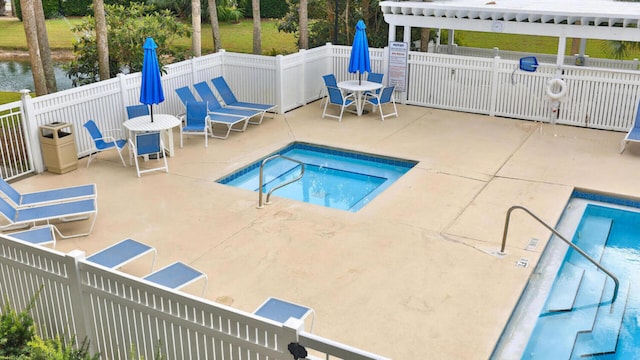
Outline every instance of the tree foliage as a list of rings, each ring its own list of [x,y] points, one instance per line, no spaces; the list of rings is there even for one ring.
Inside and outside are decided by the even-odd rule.
[[[373,47],[386,47],[388,40],[388,26],[385,22],[379,6],[379,0],[360,0],[338,1],[337,22],[339,31],[335,32],[335,12],[336,0],[308,0],[309,36],[309,48],[321,46],[328,42],[338,45],[351,45],[355,31],[355,24],[362,18],[365,22],[369,45]],[[287,14],[278,22],[278,29],[285,32],[294,33],[298,39],[299,33],[299,0],[287,0],[289,7]]]
[[[191,37],[191,32],[189,26],[180,22],[169,10],[156,10],[155,6],[132,3],[127,7],[120,5],[105,5],[108,34],[109,60],[111,77],[115,76],[120,72],[137,72],[141,71],[144,53],[142,48],[146,37],[153,37],[158,46],[157,53],[161,66],[168,61],[179,61],[185,59],[188,53],[187,49],[181,49],[173,45],[174,41],[181,37]],[[91,15],[83,18],[82,23],[74,27],[73,31],[78,35],[78,40],[73,43],[75,59],[65,66],[66,73],[75,86],[96,82],[99,80],[98,58],[95,29],[95,20]]]

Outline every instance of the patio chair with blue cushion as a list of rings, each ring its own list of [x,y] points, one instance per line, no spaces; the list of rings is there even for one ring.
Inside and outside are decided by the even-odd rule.
[[[367,81],[376,83],[381,84],[383,83],[384,75],[383,73],[374,73],[372,72],[367,74]],[[374,91],[367,91],[363,94],[366,96],[371,95],[375,95],[380,93],[380,89],[378,89]]]
[[[385,88],[378,94],[374,94],[370,95],[365,98],[365,104],[372,104],[372,109],[375,113],[376,106],[379,110],[382,122],[386,117],[393,116],[398,117],[397,109],[393,95],[395,87],[394,86],[390,86]],[[393,105],[393,111],[385,114],[383,111],[383,105]]]
[[[153,269],[157,253],[156,249],[151,246],[130,238],[120,241],[86,258],[87,261],[112,269],[117,269],[132,261],[137,259],[145,255],[153,253],[153,257],[151,265],[151,272]]]
[[[15,206],[19,208],[50,203],[54,203],[72,201],[84,198],[97,198],[97,189],[95,184],[91,184],[43,190],[34,192],[24,193],[20,193],[11,185],[0,177],[0,192],[13,202]]]
[[[337,80],[334,74],[328,74],[322,76],[325,86],[321,91],[320,96],[321,98],[320,107],[322,107],[328,99],[328,92],[327,87],[337,87]]]
[[[261,123],[266,112],[273,112],[277,105],[269,104],[256,103],[250,102],[246,102],[238,101],[235,95],[226,81],[223,77],[217,77],[211,80],[217,91],[222,98],[226,106],[234,108],[240,108],[254,110],[262,112],[259,121],[248,123],[255,124],[259,124]]]
[[[186,113],[184,117],[184,126],[182,126],[180,134],[180,147],[183,148],[183,136],[186,134],[193,134],[204,135],[205,144],[205,148],[208,147],[208,138],[210,129],[208,111],[206,102],[192,101],[186,103]]]
[[[127,140],[120,136],[104,136],[101,131],[93,120],[89,120],[83,125],[89,133],[94,142],[95,147],[95,151],[90,154],[87,164],[88,168],[93,159],[99,152],[116,149],[124,167],[126,167],[126,164],[122,156],[122,151],[127,142]],[[104,131],[107,133],[113,133],[117,132],[120,133],[122,132],[118,129]]]
[[[204,279],[204,286],[201,294],[204,296],[208,282],[207,275],[200,271],[182,262],[177,261],[146,276],[142,279],[173,289],[178,290],[200,279]]]
[[[135,139],[129,139],[136,166],[137,175],[139,178],[142,173],[146,173],[154,171],[159,171],[163,170],[168,173],[168,165],[164,151],[164,146],[161,137],[160,132],[147,132],[145,133],[138,133],[135,135]],[[144,157],[148,159],[150,155],[156,155],[156,161],[162,161],[163,165],[152,168],[148,167],[141,170],[139,162],[139,157]]]
[[[354,93],[346,95],[337,87],[327,86],[328,96],[328,100],[325,104],[322,116],[323,118],[326,116],[339,119],[339,123],[341,121],[344,110],[352,106],[357,108],[357,101]],[[327,108],[329,104],[340,107],[340,111],[339,115],[334,115],[327,113]]]
[[[628,142],[640,142],[640,100],[636,110],[635,120],[633,125],[626,135],[622,142],[621,147],[620,153],[623,153]]]
[[[84,199],[77,200],[60,203],[47,204],[22,208],[17,208],[4,199],[0,197],[0,213],[7,221],[0,225],[0,230],[6,230],[34,226],[40,223],[50,224],[51,221],[59,221],[66,222],[84,220],[91,218],[89,229],[87,232],[71,235],[63,235],[59,230],[58,233],[63,238],[67,238],[87,235],[91,233],[97,216],[97,209],[96,198]]]
[[[51,244],[55,249],[56,241],[55,232],[58,230],[52,225],[42,225],[33,227],[27,230],[20,231],[7,234],[8,236],[16,238],[20,240],[28,242],[34,245],[44,245]]]
[[[313,332],[313,328],[315,319],[315,313],[312,308],[273,297],[269,297],[266,301],[261,304],[254,312],[253,314],[282,323],[284,323],[290,318],[295,318],[304,321],[310,314],[311,316],[310,332]]]
[[[138,105],[134,105],[128,106],[126,107],[128,120],[137,117],[143,116],[150,115],[150,111],[148,106],[144,104],[140,104]]]
[[[225,107],[223,107],[217,98],[212,90],[206,82],[201,82],[193,85],[196,91],[202,100],[208,103],[208,108],[210,113],[252,118],[257,116],[261,116],[263,113],[262,111]]]

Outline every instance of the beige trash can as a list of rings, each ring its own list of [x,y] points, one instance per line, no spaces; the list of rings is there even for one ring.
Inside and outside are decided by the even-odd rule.
[[[40,140],[44,163],[47,170],[54,173],[61,174],[77,169],[78,162],[76,145],[75,145],[73,124],[60,122],[54,122],[49,124],[40,126]]]

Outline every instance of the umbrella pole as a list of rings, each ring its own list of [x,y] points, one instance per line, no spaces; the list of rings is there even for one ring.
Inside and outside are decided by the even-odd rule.
[[[150,111],[151,121],[153,124],[153,106],[151,103],[150,107]]]
[[[358,75],[359,73],[359,85],[361,85],[361,82],[362,74],[359,70]]]

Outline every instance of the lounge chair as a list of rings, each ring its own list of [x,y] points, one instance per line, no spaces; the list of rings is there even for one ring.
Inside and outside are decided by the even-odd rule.
[[[220,103],[215,95],[212,90],[206,82],[194,83],[194,87],[196,91],[202,100],[208,103],[209,113],[237,116],[252,118],[254,117],[263,115],[263,112],[255,110],[233,108],[227,107],[223,107]]]
[[[312,316],[310,328],[310,331],[313,332],[313,327],[315,319],[315,313],[313,309],[309,307],[293,303],[273,297],[269,297],[266,301],[259,306],[254,312],[253,314],[266,318],[282,323],[284,323],[290,318],[295,318],[303,321],[310,315]]]
[[[207,275],[200,271],[184,263],[178,261],[151,273],[143,278],[145,280],[173,289],[178,290],[202,278],[204,279],[204,286],[202,292],[203,297],[208,283]]]
[[[51,189],[26,193],[21,193],[3,179],[0,178],[0,192],[4,193],[14,204],[18,208],[41,205],[51,203],[73,201],[84,198],[97,198],[97,189],[95,184],[91,184]]]
[[[620,153],[623,153],[628,142],[640,142],[640,102],[639,100],[638,105],[636,112],[634,123],[633,125],[626,135],[622,142],[621,147]]]
[[[127,143],[126,139],[120,137],[106,136],[102,136],[104,135],[93,120],[89,120],[84,125],[94,142],[96,151],[91,153],[87,163],[88,168],[93,158],[100,152],[112,149],[116,149],[125,168],[126,164],[122,156],[122,150]],[[105,133],[118,132],[122,132],[118,129],[104,131]]]
[[[383,89],[377,94],[373,94],[368,95],[365,99],[365,104],[372,104],[372,109],[375,113],[376,106],[379,110],[382,122],[385,118],[391,116],[398,116],[395,100],[393,95],[395,86],[390,86]],[[387,105],[389,104],[393,106],[393,112],[385,114],[383,111],[383,105]]]
[[[209,112],[207,103],[207,111],[209,119],[208,119],[210,127],[210,135],[215,138],[226,139],[228,136],[230,131],[235,131],[242,132],[246,130],[248,119],[249,121],[249,116],[241,115],[228,115],[217,113],[213,113]],[[182,87],[175,90],[180,99],[185,107],[187,109],[187,104],[201,102],[196,99],[195,96],[188,87]],[[222,136],[214,135],[213,128],[214,124],[223,124],[228,127],[226,136]],[[185,120],[186,112],[180,116]],[[237,124],[243,124],[239,127],[235,126]],[[206,142],[204,146],[208,146]],[[182,140],[182,133],[181,138]],[[182,141],[181,146],[182,148]]]
[[[35,245],[44,245],[51,244],[55,248],[56,241],[55,232],[58,230],[52,225],[45,225],[41,226],[36,226],[31,228],[27,230],[20,231],[7,234],[8,236],[16,238],[20,240],[28,242]]]
[[[212,83],[222,98],[226,106],[234,108],[240,108],[254,110],[258,111],[262,111],[259,121],[255,122],[249,122],[252,124],[259,124],[261,123],[266,112],[273,112],[277,105],[248,102],[244,102],[238,101],[236,97],[226,81],[223,77],[217,77],[212,79]]]
[[[159,132],[148,132],[144,133],[137,133],[135,136],[135,143],[133,139],[129,139],[132,151],[136,166],[137,175],[139,178],[142,173],[146,173],[154,171],[159,171],[163,170],[168,173],[168,165],[164,151],[164,146]],[[144,156],[148,157],[148,155],[156,155],[156,158],[159,162],[162,158],[163,165],[158,167],[141,169],[140,170],[139,157]]]
[[[17,208],[2,198],[0,198],[0,213],[9,222],[0,226],[0,230],[5,230],[31,226],[35,226],[39,222],[44,222],[48,224],[52,221],[58,220],[63,222],[83,220],[93,217],[88,232],[72,235],[64,235],[59,232],[59,235],[64,238],[83,236],[87,235],[91,233],[97,216],[97,209],[96,198],[84,199],[59,203],[41,205],[23,208]]]
[[[153,258],[151,266],[151,270],[152,272],[155,261],[157,252],[155,248],[148,245],[132,239],[124,239],[86,258],[86,260],[105,267],[113,269],[117,269],[132,261],[141,257],[147,254],[153,253]]]
[[[357,110],[357,101],[354,93],[344,95],[341,89],[337,87],[327,86],[328,96],[328,100],[325,104],[322,116],[323,118],[326,116],[339,119],[339,123],[341,121],[344,110],[348,108],[354,106]],[[340,111],[339,115],[328,114],[326,110],[329,104],[334,105],[340,107]]]
[[[131,118],[143,116],[150,115],[150,111],[148,106],[144,104],[140,104],[138,105],[134,105],[128,106],[126,107],[128,119],[132,119]]]

